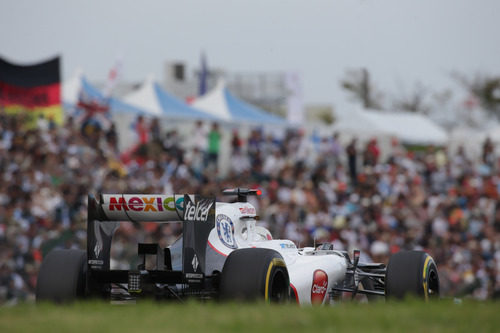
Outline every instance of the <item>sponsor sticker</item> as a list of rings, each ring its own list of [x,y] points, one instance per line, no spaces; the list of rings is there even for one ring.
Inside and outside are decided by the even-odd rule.
[[[187,202],[185,206],[184,219],[186,221],[207,222],[210,210],[210,209],[214,203],[213,200],[204,200],[196,202],[196,205],[190,201]]]
[[[233,249],[237,248],[236,242],[234,238],[234,227],[233,223],[229,217],[223,214],[218,214],[216,220],[216,225],[218,236],[220,240],[225,246]]]
[[[201,279],[203,278],[203,274],[195,273],[186,273],[185,276],[186,278],[191,279]]]
[[[194,271],[196,271],[198,267],[199,263],[198,259],[196,254],[195,253],[192,261],[193,272]]]
[[[183,211],[183,207],[184,197],[179,197],[176,201],[174,197],[146,196],[140,196],[138,195],[127,198],[122,197],[124,196],[110,196],[109,201],[108,208],[110,212],[115,211],[134,211],[138,212],[142,211],[147,212],[153,212],[174,211],[178,210]]]
[[[296,249],[296,246],[294,244],[290,243],[280,243],[280,247],[283,249]]]
[[[322,304],[324,299],[327,292],[328,284],[328,275],[322,270],[319,269],[314,271],[313,276],[313,280],[311,290],[311,304]]]
[[[241,214],[246,215],[256,215],[256,211],[254,207],[249,207],[245,206],[240,208],[239,209],[241,213]]]
[[[100,257],[99,256],[99,253],[100,255],[102,249],[100,244],[98,243],[100,242],[97,242],[94,248],[94,253],[96,258]]]
[[[102,265],[104,264],[103,260],[88,260],[88,264],[91,265]]]
[[[185,276],[186,282],[190,284],[194,284],[198,285],[202,283],[204,275],[199,273],[186,273]]]

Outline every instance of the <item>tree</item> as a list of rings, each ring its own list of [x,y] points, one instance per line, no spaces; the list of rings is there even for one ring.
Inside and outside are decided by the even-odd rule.
[[[382,94],[376,89],[371,81],[369,72],[364,68],[360,69],[356,69],[347,71],[344,77],[341,81],[341,87],[350,93],[352,98],[356,101],[361,102],[364,107],[368,109],[382,109]]]
[[[418,82],[414,85],[414,89],[409,93],[402,92],[399,97],[396,97],[393,102],[393,107],[397,110],[414,112],[427,113],[430,111],[430,107],[427,102],[427,98],[429,94],[428,90],[420,83]]]
[[[473,96],[477,99],[481,107],[496,117],[500,119],[500,77],[496,76],[488,76],[481,74],[477,74],[472,77],[468,77],[465,75],[458,73],[452,73],[452,77],[457,81]]]

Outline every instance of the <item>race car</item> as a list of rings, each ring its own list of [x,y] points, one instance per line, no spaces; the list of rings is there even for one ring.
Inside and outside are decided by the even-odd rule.
[[[123,302],[146,298],[182,300],[188,298],[238,300],[262,300],[276,302],[296,302],[300,304],[331,304],[346,298],[358,298],[365,294],[369,300],[380,297],[401,299],[410,293],[428,299],[439,297],[439,280],[437,266],[430,255],[421,251],[404,251],[393,254],[388,263],[360,263],[360,251],[355,250],[351,256],[345,251],[335,250],[332,244],[327,243],[314,247],[299,248],[290,240],[274,239],[268,230],[257,225],[258,216],[255,207],[247,201],[248,196],[261,194],[259,190],[238,188],[226,190],[222,193],[235,199],[231,202],[216,202],[215,197],[208,198],[190,194],[158,195],[128,194],[101,194],[98,198],[88,195],[87,250],[53,250],[43,260],[38,277],[36,293],[37,300],[69,301],[81,298],[100,297]],[[112,238],[121,221],[144,222],[183,222],[183,235],[165,249],[156,244],[138,243],[139,262],[136,268],[128,270],[110,269]],[[149,256],[155,257],[152,265]]]

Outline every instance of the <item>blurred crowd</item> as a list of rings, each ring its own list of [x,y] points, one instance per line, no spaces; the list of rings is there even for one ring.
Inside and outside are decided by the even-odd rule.
[[[236,131],[225,132],[216,124],[195,123],[189,135],[192,145],[184,145],[185,138],[174,130],[164,133],[159,122],[140,119],[137,124],[137,145],[123,154],[117,150],[118,135],[113,126],[104,130],[97,126],[83,126],[70,118],[60,127],[40,118],[36,126],[26,126],[22,115],[7,115],[0,111],[0,305],[34,299],[37,273],[44,255],[54,248],[86,248],[86,202],[88,193],[198,193],[204,195],[219,195],[224,187],[259,187],[264,194],[252,200],[261,217],[260,223],[270,229],[274,237],[291,239],[300,247],[330,242],[339,250],[361,249],[364,261],[386,262],[391,254],[402,249],[421,249],[431,253],[439,268],[442,295],[450,297],[496,298],[500,297],[500,167],[494,145],[488,140],[479,148],[483,153],[479,160],[471,160],[463,149],[448,152],[447,147],[417,147],[409,150],[394,139],[384,152],[375,138],[366,143],[353,140],[345,146],[337,135],[314,139],[301,130],[290,130],[281,138],[254,128],[244,140]],[[158,242],[162,247],[172,243],[183,232],[180,224],[145,223],[140,230],[130,223],[123,223],[115,235],[112,251],[112,267],[128,269],[135,254],[137,242]],[[222,135],[230,135],[230,157],[221,174]]]

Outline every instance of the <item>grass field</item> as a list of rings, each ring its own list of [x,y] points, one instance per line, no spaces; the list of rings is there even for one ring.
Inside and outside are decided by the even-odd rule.
[[[329,331],[380,332],[500,332],[500,303],[482,302],[465,302],[457,305],[451,301],[443,301],[428,303],[410,301],[403,303],[387,303],[381,302],[369,304],[348,303],[330,307],[299,307],[295,305],[243,304],[223,304],[190,302],[182,304],[170,303],[151,303],[147,302],[134,305],[114,305],[92,302],[60,306],[48,304],[36,305],[29,304],[0,308],[0,332],[181,332],[294,332],[298,331],[321,332]]]

